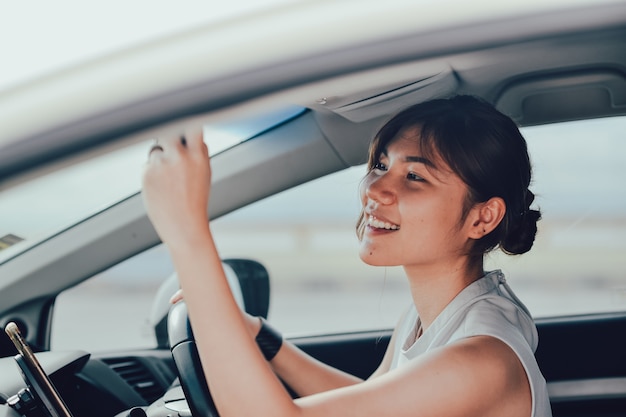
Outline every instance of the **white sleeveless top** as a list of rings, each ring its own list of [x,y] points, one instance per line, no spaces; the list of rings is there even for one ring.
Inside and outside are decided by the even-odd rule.
[[[488,273],[461,291],[443,310],[421,336],[416,338],[422,324],[413,305],[397,328],[396,345],[391,369],[401,366],[410,360],[430,350],[468,337],[482,335],[492,336],[506,343],[518,356],[527,374],[530,383],[532,399],[532,417],[548,417],[552,416],[545,380],[539,369],[534,355],[538,342],[537,330],[528,310],[514,294],[506,283],[504,275],[501,271],[497,270]]]

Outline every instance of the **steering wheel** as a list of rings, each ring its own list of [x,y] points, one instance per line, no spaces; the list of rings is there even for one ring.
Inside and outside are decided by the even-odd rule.
[[[16,362],[21,369],[23,378],[29,388],[30,393],[48,412],[53,417],[72,417],[72,415],[37,359],[21,333],[18,327],[14,322],[10,322],[5,326],[5,331],[12,341],[19,352],[15,357]],[[20,392],[13,406],[14,407],[22,401],[28,407],[27,402],[32,400]]]
[[[188,316],[186,304],[182,300],[171,307],[168,318],[168,334],[172,355],[179,374],[180,381],[184,394],[193,416],[219,417],[216,407],[212,399],[201,364],[197,348]]]

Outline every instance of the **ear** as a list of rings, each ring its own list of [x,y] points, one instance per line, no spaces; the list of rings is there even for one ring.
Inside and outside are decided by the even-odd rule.
[[[502,220],[506,212],[506,205],[503,199],[499,197],[493,197],[485,202],[476,204],[470,211],[466,224],[468,228],[468,237],[477,240],[488,234],[496,228]]]

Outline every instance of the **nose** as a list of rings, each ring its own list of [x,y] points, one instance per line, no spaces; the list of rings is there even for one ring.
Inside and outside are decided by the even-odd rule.
[[[362,187],[362,194],[364,198],[364,204],[368,200],[372,200],[380,204],[386,205],[394,203],[396,199],[396,196],[393,188],[390,183],[390,179],[387,174],[377,175],[370,173],[363,182]]]

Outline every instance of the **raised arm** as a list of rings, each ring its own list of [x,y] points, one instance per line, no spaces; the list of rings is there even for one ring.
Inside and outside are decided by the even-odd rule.
[[[296,414],[297,408],[255,345],[249,334],[245,321],[231,294],[209,227],[207,212],[211,175],[207,148],[200,133],[196,133],[183,138],[165,140],[150,152],[149,159],[143,178],[143,194],[149,216],[158,234],[169,250],[183,290],[205,374],[215,402],[222,416],[237,415],[278,416]],[[236,400],[244,392],[247,401]]]

